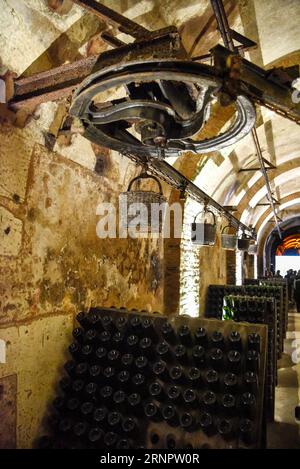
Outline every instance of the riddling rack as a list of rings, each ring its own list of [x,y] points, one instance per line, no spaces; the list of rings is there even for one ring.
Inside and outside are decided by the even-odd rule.
[[[267,326],[182,316],[167,317],[157,314],[151,315],[136,311],[130,312],[113,308],[93,308],[87,313],[78,313],[77,318],[81,326],[73,330],[74,341],[69,348],[72,358],[65,365],[66,374],[59,382],[60,392],[53,402],[53,409],[47,419],[49,435],[41,438],[38,444],[39,448],[103,448],[107,449],[146,448],[159,449],[192,448],[260,448],[265,440],[264,399],[264,388],[267,342]]]
[[[276,340],[277,346],[277,358],[280,359],[283,351],[283,342],[285,335],[285,307],[283,301],[283,285],[252,285],[237,286],[233,285],[209,285],[206,298],[206,305],[205,316],[208,318],[213,318],[222,319],[223,313],[223,307],[224,297],[230,295],[254,296],[275,298],[276,304],[276,322],[277,336]]]
[[[268,326],[268,347],[266,373],[266,385],[265,389],[266,407],[267,416],[269,421],[274,421],[275,403],[275,389],[277,382],[277,366],[276,343],[276,313],[275,315],[276,304],[274,299],[269,297],[233,296],[235,295],[225,296],[225,304],[230,305],[233,315],[232,320],[239,322],[245,322],[264,324]]]

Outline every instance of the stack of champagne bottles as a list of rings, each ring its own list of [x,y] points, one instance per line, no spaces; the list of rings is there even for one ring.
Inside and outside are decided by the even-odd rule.
[[[267,362],[265,382],[266,382],[265,391],[266,407],[266,411],[269,422],[274,420],[275,402],[275,387],[277,383],[277,365],[276,342],[276,324],[275,320],[276,316],[274,311],[276,307],[275,300],[269,297],[235,296],[231,295],[224,298],[225,304],[229,305],[233,313],[233,320],[239,322],[244,322],[266,324],[268,327],[268,345]]]
[[[283,311],[284,318],[283,320],[284,328],[283,333],[283,337],[286,338],[286,334],[288,325],[288,309],[289,305],[288,292],[288,285],[287,280],[288,279],[272,277],[274,278],[268,278],[260,279],[260,285],[266,285],[278,287],[278,286],[282,287],[282,291]]]
[[[280,359],[283,351],[283,342],[285,335],[285,306],[283,302],[283,287],[280,285],[248,285],[242,286],[220,285],[209,285],[206,300],[206,307],[205,316],[208,318],[215,318],[222,319],[223,315],[224,299],[225,296],[234,295],[245,296],[251,296],[275,298],[276,308],[274,312],[276,319],[276,336],[277,358]]]
[[[266,330],[265,326],[183,317],[167,317],[115,309],[92,308],[87,314],[82,312],[77,315],[79,326],[73,330],[73,341],[69,347],[71,357],[64,366],[65,374],[59,381],[59,395],[53,400],[52,409],[47,418],[48,435],[41,438],[38,444],[40,448],[93,448],[114,449],[145,448],[260,447],[262,443],[263,413],[263,402],[266,350]]]

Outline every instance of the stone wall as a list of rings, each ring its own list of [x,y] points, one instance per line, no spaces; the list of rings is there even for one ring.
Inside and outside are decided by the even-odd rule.
[[[11,393],[0,424],[0,442],[13,441],[21,448],[31,447],[36,436],[42,432],[43,417],[55,393],[55,386],[60,376],[74,324],[74,315],[80,310],[99,305],[146,309],[150,311],[163,311],[163,240],[99,239],[96,234],[96,226],[100,217],[96,215],[96,207],[101,202],[116,202],[120,191],[125,190],[130,178],[136,174],[137,168],[126,159],[98,149],[94,157],[98,162],[99,175],[84,166],[44,148],[42,134],[33,132],[34,123],[24,130],[2,127],[0,157],[1,168],[0,187],[0,228],[1,232],[0,259],[0,339],[6,342],[6,364],[0,364],[0,384],[5,390],[7,377],[11,377]],[[81,157],[73,146],[73,159]],[[7,418],[11,423],[9,427],[5,424]]]

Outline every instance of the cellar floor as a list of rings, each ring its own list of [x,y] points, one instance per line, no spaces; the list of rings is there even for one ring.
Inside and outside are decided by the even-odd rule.
[[[298,338],[298,357],[300,357],[300,314],[292,309],[289,314],[289,320],[287,336],[284,346],[284,352],[278,364],[278,385],[276,389],[275,400],[275,422],[269,425],[268,430],[268,448],[273,449],[279,448],[282,449],[300,449],[300,422],[298,425],[294,418],[295,412],[295,408],[300,402],[300,363],[295,365],[292,360],[292,354],[295,350],[295,345],[294,341]]]

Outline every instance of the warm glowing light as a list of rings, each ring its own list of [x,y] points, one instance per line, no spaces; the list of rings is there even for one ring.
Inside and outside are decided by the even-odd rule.
[[[297,235],[292,235],[285,238],[282,243],[278,246],[276,252],[276,256],[280,256],[287,255],[287,251],[292,250],[294,250],[296,255],[297,255],[296,251],[298,251],[298,255],[300,255],[300,234],[295,234]]]

